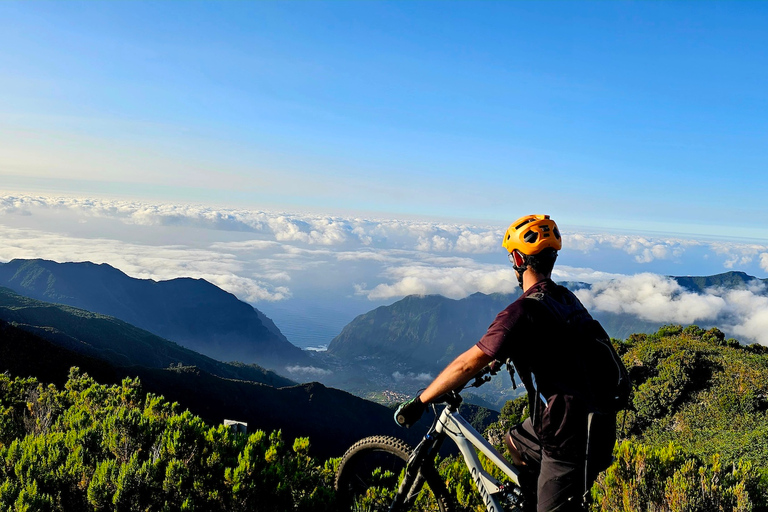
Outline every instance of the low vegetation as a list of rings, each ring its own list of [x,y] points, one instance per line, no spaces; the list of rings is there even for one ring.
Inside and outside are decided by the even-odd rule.
[[[125,379],[121,385],[104,386],[73,368],[64,390],[40,384],[34,379],[11,378],[7,375],[0,376],[0,510],[17,512],[80,511],[177,511],[335,511],[332,487],[333,468],[330,463],[322,466],[308,456],[309,440],[301,437],[288,444],[277,431],[269,434],[259,431],[246,435],[234,433],[226,426],[208,426],[199,418],[152,394],[142,394],[138,380]]]
[[[222,426],[208,426],[199,418],[158,396],[143,393],[137,379],[127,379],[115,386],[102,385],[74,368],[62,390],[33,379],[0,375],[0,511],[143,510],[336,511],[332,485],[335,460],[320,462],[308,456],[309,439],[285,440],[280,432],[237,434]],[[743,346],[714,329],[704,330],[694,326],[666,326],[653,335],[636,335],[614,343],[628,366],[635,386],[632,411],[619,414],[620,440],[616,445],[614,465],[602,473],[592,489],[593,511],[687,511],[768,511],[768,389],[768,351],[761,346]],[[483,510],[465,467],[457,458],[448,457],[440,462],[441,475],[466,510]],[[499,444],[501,431],[526,416],[524,397],[508,402],[497,421],[487,429],[488,437]]]

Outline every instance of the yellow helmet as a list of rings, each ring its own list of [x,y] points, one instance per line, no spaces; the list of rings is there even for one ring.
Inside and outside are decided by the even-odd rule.
[[[548,247],[558,251],[563,247],[560,233],[556,224],[548,215],[527,215],[512,223],[505,234],[502,245],[511,253],[516,250],[525,255],[536,255]]]

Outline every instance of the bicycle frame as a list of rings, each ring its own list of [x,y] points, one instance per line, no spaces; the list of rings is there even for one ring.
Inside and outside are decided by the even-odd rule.
[[[519,470],[512,465],[475,429],[456,411],[449,407],[444,407],[435,427],[435,433],[447,435],[455,442],[461,453],[482,498],[488,512],[505,512],[499,500],[499,494],[504,490],[504,486],[483,468],[475,447],[510,478],[514,484],[520,487]]]

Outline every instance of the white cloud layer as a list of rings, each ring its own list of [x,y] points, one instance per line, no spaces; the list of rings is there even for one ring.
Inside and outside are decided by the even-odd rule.
[[[575,293],[587,308],[614,313],[627,313],[650,321],[687,324],[706,319],[715,318],[725,305],[723,299],[715,295],[702,295],[685,291],[677,282],[669,278],[653,274],[640,274],[596,283],[589,289],[580,290]]]
[[[438,294],[459,299],[475,293],[511,293],[518,283],[500,245],[505,226],[478,226],[469,224],[296,214],[240,209],[221,209],[191,205],[149,204],[128,201],[0,195],[0,262],[16,258],[42,258],[60,261],[90,261],[112,265],[134,277],[160,280],[184,276],[203,278],[254,304],[297,298],[331,301],[336,297],[367,299],[379,304],[412,294]],[[593,283],[592,289],[578,292],[585,304],[594,309],[636,315],[649,321],[683,323],[711,323],[738,336],[768,344],[768,303],[763,289],[756,288],[744,291],[709,290],[704,294],[692,294],[659,273],[658,268],[680,269],[670,275],[698,275],[688,269],[706,262],[711,274],[731,269],[768,272],[768,244],[694,240],[672,237],[564,231],[565,249],[553,276],[555,280]]]
[[[162,280],[184,277],[202,278],[250,302],[284,300],[292,295],[287,287],[273,285],[260,278],[241,275],[244,266],[234,258],[224,253],[188,247],[145,245],[104,238],[95,239],[74,237],[41,231],[10,228],[0,225],[0,261],[8,262],[12,259],[48,259],[60,262],[71,262],[90,261],[96,263],[107,263],[136,278]]]
[[[362,286],[357,286],[356,293],[365,295],[372,300],[390,299],[410,295],[420,295],[437,294],[456,299],[462,298],[476,292],[488,293],[511,293],[518,286],[516,278],[512,269],[493,265],[470,267],[463,266],[449,267],[436,267],[425,265],[408,265],[392,268],[386,271],[386,276],[393,282],[380,284],[369,290]]]
[[[755,341],[768,346],[768,289],[764,282],[756,282],[746,289],[735,289],[710,288],[704,293],[696,293],[686,290],[674,280],[668,277],[645,273],[596,283],[590,288],[574,292],[589,310],[630,314],[649,321],[680,324],[701,324],[714,325],[746,341]]]
[[[321,377],[330,375],[334,372],[325,369],[312,366],[297,366],[287,366],[286,370],[292,375],[303,377],[311,376],[312,377]]]
[[[399,382],[408,381],[412,381],[424,383],[429,383],[434,380],[434,376],[429,373],[420,373],[418,374],[411,372],[404,374],[398,371],[392,374],[393,379]]]

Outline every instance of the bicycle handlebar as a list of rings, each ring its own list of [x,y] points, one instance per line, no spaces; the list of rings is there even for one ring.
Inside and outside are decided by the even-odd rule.
[[[512,381],[513,389],[517,387],[514,380],[514,375],[515,371],[510,359],[506,361],[494,360],[479,371],[468,383],[442,395],[431,401],[432,404],[442,403],[446,403],[454,407],[458,407],[462,401],[460,392],[469,387],[473,387],[477,388],[490,381],[492,377],[498,373],[504,365],[506,365]]]

